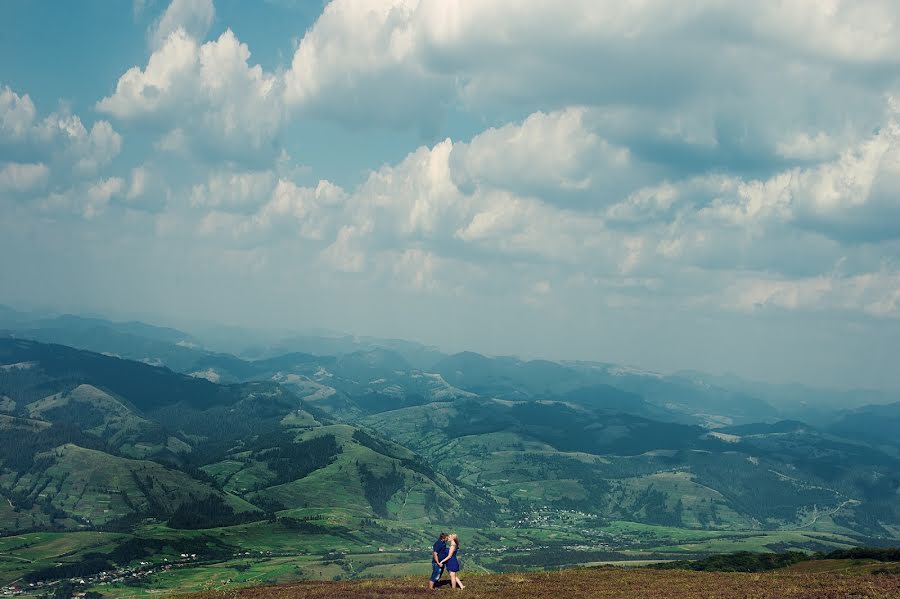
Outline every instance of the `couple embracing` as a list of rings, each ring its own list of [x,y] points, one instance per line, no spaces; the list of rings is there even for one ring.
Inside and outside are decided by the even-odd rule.
[[[445,568],[449,571],[451,582],[451,588],[465,589],[458,574],[460,567],[458,559],[459,547],[459,542],[458,535],[454,533],[448,534],[441,532],[433,547],[432,558],[432,574],[429,583],[429,588],[433,590],[441,577]]]

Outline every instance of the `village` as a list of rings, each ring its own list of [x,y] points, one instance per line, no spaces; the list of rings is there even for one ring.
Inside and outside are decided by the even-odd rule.
[[[166,558],[161,562],[140,561],[137,565],[124,567],[100,572],[90,576],[79,576],[63,579],[29,582],[17,581],[0,588],[0,596],[4,597],[43,594],[66,582],[76,589],[97,585],[107,585],[139,580],[150,575],[198,563],[198,554],[187,554],[183,553],[176,559],[170,560]],[[73,591],[72,597],[84,597],[89,594],[84,591]]]

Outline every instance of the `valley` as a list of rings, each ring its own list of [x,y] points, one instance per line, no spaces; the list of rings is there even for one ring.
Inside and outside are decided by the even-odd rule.
[[[456,530],[466,542],[466,569],[479,573],[542,570],[614,563],[636,565],[740,551],[829,551],[865,545],[884,546],[900,543],[900,450],[889,435],[866,436],[864,418],[890,419],[899,405],[887,403],[838,412],[814,425],[782,416],[778,405],[693,378],[663,376],[610,365],[491,358],[471,353],[449,356],[412,344],[366,342],[331,355],[293,351],[250,359],[206,350],[171,331],[93,321],[85,343],[95,351],[108,342],[119,352],[97,353],[73,346],[27,340],[14,331],[0,341],[0,586],[4,594],[39,594],[67,585],[117,598],[289,582],[424,575],[429,545],[437,530]],[[69,317],[35,337],[74,341]]]

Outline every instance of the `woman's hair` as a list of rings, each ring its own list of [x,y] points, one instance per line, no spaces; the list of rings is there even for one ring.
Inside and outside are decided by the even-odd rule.
[[[456,533],[452,533],[449,535],[449,539],[459,547],[459,539],[457,534]]]

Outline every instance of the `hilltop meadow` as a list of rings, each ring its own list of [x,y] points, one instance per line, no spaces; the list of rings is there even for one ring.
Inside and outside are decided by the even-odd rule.
[[[790,568],[782,571],[761,573],[705,572],[604,567],[600,568],[538,573],[522,573],[497,575],[469,574],[464,578],[465,589],[461,596],[504,599],[549,598],[593,598],[612,597],[625,599],[641,597],[666,598],[688,597],[745,598],[806,598],[839,597],[894,598],[900,595],[900,574],[873,574],[884,567],[841,561],[830,564],[831,569]],[[236,591],[210,591],[188,596],[192,599],[215,599],[221,597],[291,599],[354,599],[375,598],[384,599],[431,595],[425,586],[425,575],[420,577],[346,582],[309,582],[290,585],[257,587]],[[438,596],[452,596],[456,591],[444,584],[432,593]]]

